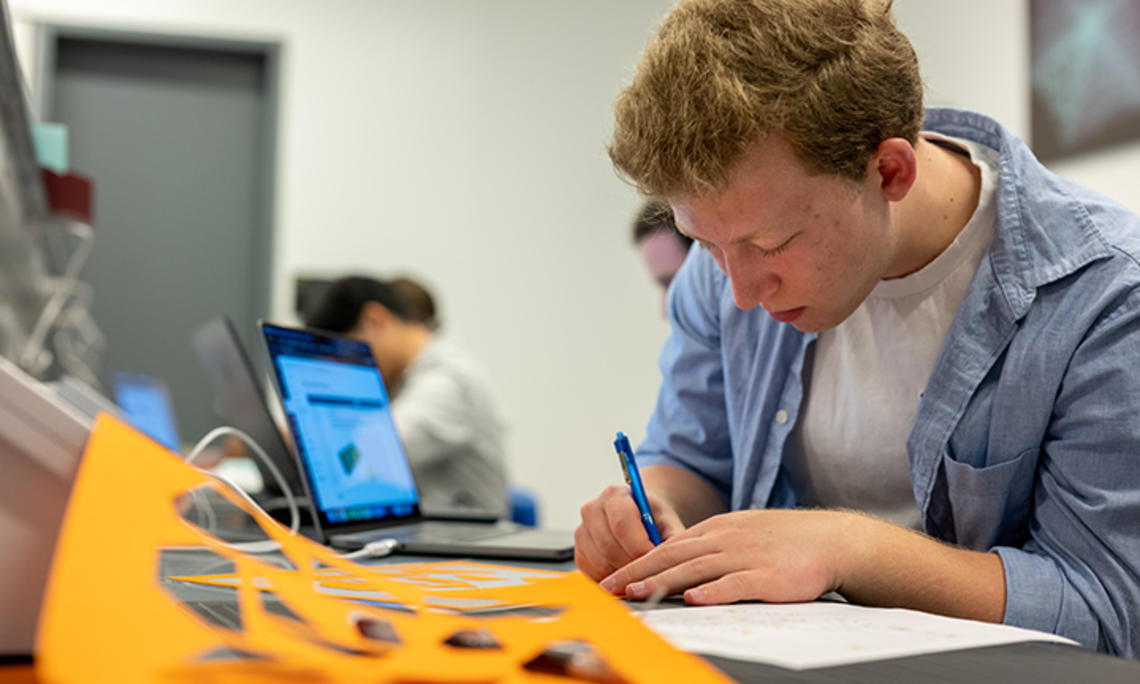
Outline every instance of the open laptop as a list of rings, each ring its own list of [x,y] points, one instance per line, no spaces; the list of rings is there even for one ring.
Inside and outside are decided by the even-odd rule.
[[[175,453],[180,453],[181,443],[169,390],[165,382],[158,378],[144,374],[123,372],[112,372],[111,380],[116,402],[132,425]]]
[[[272,369],[272,376],[292,434],[306,492],[312,502],[318,539],[335,547],[353,549],[379,539],[396,539],[399,550],[407,553],[549,560],[566,560],[573,556],[573,541],[570,532],[537,530],[502,522],[430,520],[420,511],[420,498],[412,471],[392,418],[389,397],[368,343],[319,332],[282,327],[263,322],[259,324]]]
[[[191,340],[198,364],[208,379],[213,393],[215,413],[228,424],[248,434],[265,452],[280,472],[290,490],[303,509],[310,504],[304,498],[304,488],[295,459],[266,403],[263,388],[230,320],[223,316],[206,322],[193,331]],[[261,497],[260,504],[268,510],[278,509],[285,505],[284,495],[271,472],[259,459],[253,458],[262,478],[266,497]]]

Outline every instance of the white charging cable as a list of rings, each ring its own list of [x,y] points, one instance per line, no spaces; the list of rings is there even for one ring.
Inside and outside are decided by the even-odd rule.
[[[274,478],[285,496],[290,514],[290,531],[297,534],[300,526],[300,517],[296,500],[279,469],[260,446],[245,432],[229,426],[223,426],[210,431],[198,442],[185,459],[188,464],[192,464],[218,437],[225,435],[235,436],[245,443],[264,465]],[[249,553],[268,553],[279,550],[280,544],[274,540],[247,542],[232,544],[223,542],[227,547]],[[257,510],[264,513],[263,509],[240,487],[229,478],[215,472],[199,468],[199,471],[226,484]],[[206,515],[212,520],[214,516],[211,511]]]
[[[362,548],[356,551],[341,555],[342,558],[355,560],[365,558],[379,558],[389,555],[395,551],[399,545],[398,540],[390,538],[384,538],[368,543]]]
[[[232,435],[240,439],[252,450],[271,473],[286,498],[291,518],[290,530],[296,534],[299,530],[300,519],[296,500],[280,471],[260,446],[245,432],[229,426],[224,426],[215,429],[206,434],[191,451],[185,459],[188,464],[192,464],[214,440],[223,435]],[[396,539],[386,538],[367,543],[362,549],[340,556],[346,559],[380,558],[389,555],[397,549],[399,543]],[[270,553],[280,549],[280,543],[274,540],[234,543],[221,542],[229,548],[249,553]],[[203,469],[196,468],[201,472],[226,484],[258,511],[265,512],[244,490],[230,479],[218,473]],[[215,516],[207,501],[205,512],[208,522],[209,532],[214,533]],[[199,499],[192,493],[196,506]]]

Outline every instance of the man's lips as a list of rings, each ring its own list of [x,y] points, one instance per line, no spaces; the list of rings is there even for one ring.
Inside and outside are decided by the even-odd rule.
[[[770,312],[769,315],[778,322],[787,323],[793,322],[795,320],[803,313],[805,307],[801,307],[797,308],[776,312]]]

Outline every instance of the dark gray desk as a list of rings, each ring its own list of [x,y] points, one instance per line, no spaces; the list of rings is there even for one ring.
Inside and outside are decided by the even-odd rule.
[[[834,667],[797,671],[775,666],[708,656],[707,660],[738,682],[760,682],[780,684],[881,684],[887,682],[914,682],[976,684],[1022,682],[1029,684],[1069,684],[1076,682],[1115,684],[1140,684],[1140,662],[1087,652],[1078,648],[1041,642],[1014,644],[931,654]],[[184,600],[201,602],[208,606],[224,606],[224,596],[232,596],[232,592],[209,587],[180,584],[171,588]],[[200,559],[196,560],[193,552],[174,552],[164,556],[162,573],[167,576],[203,572]],[[547,563],[491,560],[493,564],[566,571],[575,569],[573,562]],[[394,555],[365,563],[377,565],[382,564],[456,560],[437,557]],[[228,618],[225,609],[210,617],[222,624]],[[208,572],[227,572],[215,567]],[[460,559],[478,562],[482,559]]]
[[[796,671],[768,665],[710,657],[706,659],[737,681],[782,684],[882,684],[889,682],[996,684],[1024,683],[1031,684],[1072,684],[1076,682],[1103,684],[1137,684],[1140,680],[1140,662],[1087,652],[1080,649],[1047,642],[1022,643],[938,653],[811,670]]]

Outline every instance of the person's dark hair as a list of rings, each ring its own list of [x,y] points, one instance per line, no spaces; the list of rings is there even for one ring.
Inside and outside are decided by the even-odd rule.
[[[408,320],[407,307],[390,284],[376,279],[362,276],[348,276],[335,281],[329,286],[318,305],[307,317],[304,323],[308,327],[336,333],[345,333],[356,327],[365,304],[373,300],[382,305],[402,320]]]
[[[435,303],[431,294],[422,284],[408,277],[399,277],[390,281],[391,286],[404,303],[408,319],[421,324],[431,330],[436,330],[439,326]]]
[[[633,222],[633,241],[635,246],[651,235],[658,232],[669,232],[687,249],[692,243],[692,239],[678,232],[671,209],[666,203],[650,200],[643,205]]]

